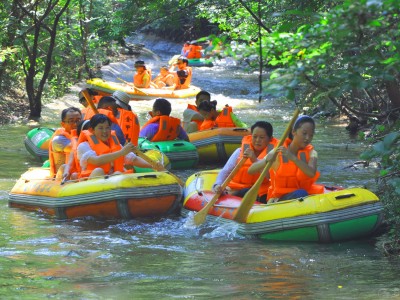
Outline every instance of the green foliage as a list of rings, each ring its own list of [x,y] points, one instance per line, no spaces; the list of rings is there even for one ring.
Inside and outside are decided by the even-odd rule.
[[[389,238],[394,241],[399,240],[400,236],[400,130],[399,132],[400,122],[389,132],[372,145],[368,150],[361,154],[361,158],[370,161],[374,159],[377,159],[381,167],[379,178],[379,189],[378,193],[385,206],[385,215],[387,220],[391,225],[391,229],[389,232]],[[383,130],[387,131],[388,129],[381,126],[376,127],[376,134],[381,134]]]

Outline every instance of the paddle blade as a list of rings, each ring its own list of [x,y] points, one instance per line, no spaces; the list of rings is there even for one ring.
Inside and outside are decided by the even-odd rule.
[[[198,226],[204,223],[207,215],[208,215],[208,209],[206,210],[203,209],[201,210],[195,214],[193,218],[193,222],[195,226]]]
[[[245,195],[242,200],[242,201],[235,214],[234,219],[236,222],[243,223],[246,221],[248,213],[254,204],[257,198],[259,189],[261,184],[256,184],[258,183],[257,181],[255,185],[253,185],[251,189],[247,191]]]

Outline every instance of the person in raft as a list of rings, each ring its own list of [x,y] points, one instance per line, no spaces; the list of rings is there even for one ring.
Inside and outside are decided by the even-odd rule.
[[[145,138],[151,141],[166,141],[178,139],[189,141],[188,135],[187,134],[180,124],[180,119],[170,116],[171,110],[171,103],[167,100],[163,98],[157,98],[153,104],[152,112],[149,112],[151,119],[142,127],[140,132],[139,137]]]
[[[148,88],[150,87],[151,77],[151,70],[147,68],[144,61],[140,60],[139,60],[134,63],[135,70],[136,68],[136,73],[134,74],[133,81],[134,87],[139,88]]]
[[[190,41],[186,41],[183,46],[181,50],[181,54],[179,55],[186,57],[187,57],[188,53],[189,53],[190,45],[191,44]]]
[[[198,107],[199,113],[203,116],[204,120],[201,124],[199,129],[200,131],[218,127],[236,127],[247,128],[247,124],[246,124],[239,120],[237,116],[233,112],[232,107],[228,105],[225,106],[221,112],[216,109],[217,103],[216,99],[212,101],[204,101],[200,103]]]
[[[113,116],[116,120],[118,125],[122,132],[124,141],[133,143],[136,147],[138,143],[138,138],[140,127],[139,120],[136,114],[131,110],[131,106],[129,105],[130,99],[129,95],[122,91],[116,91],[110,96],[106,96],[102,98],[99,102],[98,106],[99,110],[104,109],[111,111]],[[120,138],[119,133],[113,123],[112,130],[115,130],[120,141],[123,146],[124,144]],[[110,118],[112,121],[114,119]]]
[[[119,124],[119,122],[116,116],[117,112],[111,109],[111,104],[109,103],[115,103],[115,99],[110,96],[102,96],[98,103],[97,108],[97,113],[102,114],[107,116],[112,122],[111,129],[115,132],[117,137],[123,146],[126,142],[125,136],[123,131]],[[91,107],[89,107],[84,117],[84,120],[90,120],[96,113]]]
[[[128,143],[124,146],[121,146],[114,132],[111,131],[111,120],[106,116],[102,114],[95,114],[90,120],[90,130],[83,130],[79,138],[77,150],[77,159],[80,163],[81,171],[80,177],[87,177],[91,178],[106,175],[120,174],[126,172],[125,166],[127,165],[136,166],[144,168],[152,168],[152,166],[147,162],[133,153],[136,147],[132,143]],[[163,168],[160,163],[156,170],[162,170]]]
[[[216,193],[222,193],[221,186],[225,180],[243,157],[248,158],[238,172],[227,185],[226,192],[239,197],[243,197],[246,193],[253,185],[257,181],[259,174],[250,175],[247,171],[250,166],[256,161],[264,159],[268,152],[273,150],[278,141],[277,139],[273,137],[273,127],[269,122],[263,121],[258,121],[251,126],[251,135],[243,136],[241,148],[236,149],[231,156],[218,175],[213,187],[213,191]],[[266,203],[268,189],[269,187],[269,175],[263,181],[258,194],[258,202]]]
[[[185,89],[189,88],[191,82],[192,76],[192,68],[188,66],[188,59],[183,56],[179,56],[175,65],[174,63],[170,68],[170,73],[174,74],[174,77],[175,89]],[[174,70],[177,65],[178,70],[175,72]]]
[[[77,125],[82,119],[81,111],[75,107],[70,107],[65,109],[61,113],[61,127],[56,130],[50,140],[49,145],[50,176],[58,179],[62,179],[64,175],[62,174],[69,174],[68,170],[64,172],[65,167],[67,166],[69,161],[71,149],[71,143],[72,139],[76,134]],[[75,170],[71,170],[72,173]]]
[[[270,176],[271,184],[268,191],[268,202],[276,202],[282,200],[286,200],[304,197],[310,194],[319,194],[324,192],[324,186],[315,184],[320,175],[317,169],[317,152],[311,144],[315,131],[315,123],[313,119],[307,115],[303,115],[297,119],[289,136],[281,147],[276,149],[277,154],[276,158],[271,167],[270,172]],[[252,164],[248,170],[248,174],[253,174],[262,170],[265,166],[267,161],[273,159],[275,151],[271,151],[265,158]]]
[[[79,178],[81,170],[79,162],[77,158],[77,150],[78,142],[80,134],[83,130],[89,130],[90,126],[90,120],[83,120],[77,124],[76,135],[71,140],[71,148],[70,157],[68,163],[64,169],[63,178],[64,181],[68,179],[72,180],[76,180]]]
[[[204,120],[204,118],[199,112],[198,107],[201,102],[205,101],[209,102],[211,101],[211,97],[210,93],[204,90],[202,90],[196,95],[195,104],[196,105],[190,104],[189,103],[187,107],[183,112],[183,127],[187,133],[190,133],[198,131],[201,125]]]
[[[175,75],[169,72],[169,67],[165,65],[160,68],[160,73],[151,81],[150,86],[154,88],[167,89],[171,89],[171,90],[175,89],[174,76]]]

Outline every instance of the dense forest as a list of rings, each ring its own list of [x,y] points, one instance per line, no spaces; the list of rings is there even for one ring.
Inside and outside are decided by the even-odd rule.
[[[249,70],[268,71],[260,83],[261,90],[260,101],[269,97],[277,97],[285,101],[294,101],[303,107],[309,107],[311,113],[324,111],[328,115],[345,116],[348,121],[348,128],[370,143],[372,148],[361,155],[367,163],[375,159],[381,166],[379,181],[381,189],[378,193],[387,208],[387,219],[391,226],[390,240],[394,245],[400,238],[400,134],[399,130],[400,100],[400,21],[400,2],[395,0],[350,0],[340,1],[302,0],[298,1],[290,0],[277,1],[269,0],[212,0],[206,1],[184,0],[150,0],[146,1],[124,0],[33,0],[28,2],[20,0],[0,2],[1,25],[0,74],[0,105],[3,111],[25,103],[30,119],[40,119],[43,101],[61,96],[70,85],[95,75],[97,65],[123,50],[130,51],[133,45],[126,45],[125,38],[140,32],[149,32],[179,42],[187,40],[211,41],[213,47],[223,47],[223,54],[237,59]],[[14,100],[18,97],[22,99],[20,104]]]

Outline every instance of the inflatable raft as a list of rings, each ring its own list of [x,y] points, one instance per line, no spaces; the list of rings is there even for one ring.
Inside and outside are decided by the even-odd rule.
[[[235,150],[241,146],[243,136],[250,135],[250,130],[242,128],[213,128],[213,129],[195,132],[188,134],[191,143],[197,148],[199,155],[199,161],[208,163],[213,162],[226,162],[230,156]]]
[[[270,204],[263,204],[256,202],[250,211],[245,223],[238,223],[237,232],[244,235],[253,235],[266,240],[293,241],[322,242],[334,242],[355,239],[372,235],[380,226],[383,220],[383,207],[377,196],[368,190],[361,188],[350,188],[346,189],[332,188],[326,188],[326,193],[318,195],[311,195],[307,197]],[[185,217],[191,212],[196,212],[202,209],[213,196],[212,187],[218,174],[217,170],[196,173],[188,178],[184,188],[184,201],[181,213]],[[229,195],[223,195],[209,211],[207,217],[208,221],[227,223],[232,223],[234,215],[241,202],[241,198]]]
[[[205,66],[206,67],[213,67],[213,59],[209,58],[190,58],[192,59],[188,59],[188,66],[191,67],[201,67]],[[178,60],[179,56],[180,57],[182,56],[179,54],[176,55],[175,55],[170,59],[168,63],[169,65],[176,64]]]
[[[24,140],[24,144],[29,153],[42,162],[46,161],[48,158],[48,152],[49,142],[55,130],[50,128],[41,127],[35,128],[29,131],[26,135]]]
[[[163,141],[153,142],[148,140],[144,138],[139,138],[138,144],[139,148],[143,151],[150,150],[159,150],[167,156],[169,160],[171,169],[183,169],[192,168],[196,166],[199,160],[199,157],[197,149],[192,143],[183,140]]]
[[[194,58],[192,59],[188,59],[188,66],[193,67],[193,66],[198,67],[213,67],[213,59],[199,58]]]
[[[136,88],[132,86],[125,83],[114,82],[110,81],[106,81],[100,78],[95,78],[87,80],[88,89],[89,88],[97,92],[101,95],[107,95],[111,94],[117,90],[125,92],[131,97],[131,100],[152,100],[159,97],[164,98],[188,98],[195,97],[201,89],[198,87],[191,85],[188,89],[175,90],[171,90],[151,88]]]
[[[23,174],[9,193],[9,206],[30,211],[37,211],[61,219],[65,219],[90,216],[98,218],[118,218],[129,219],[143,217],[155,217],[167,215],[176,211],[181,201],[182,189],[173,176],[167,173],[161,172],[135,173],[101,177],[89,180],[73,182],[69,181],[63,184],[59,181],[49,178],[49,169],[41,168],[32,168]]]

